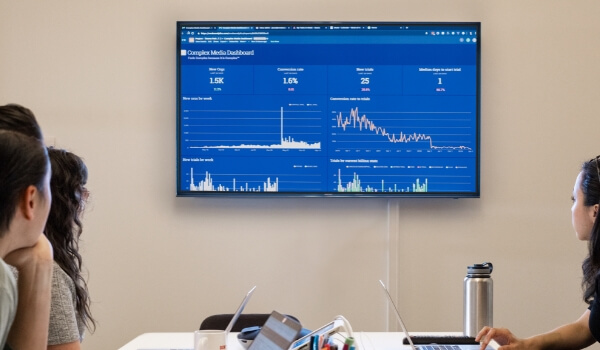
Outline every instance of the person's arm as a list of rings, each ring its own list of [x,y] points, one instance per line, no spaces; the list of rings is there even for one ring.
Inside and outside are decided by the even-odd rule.
[[[7,255],[5,261],[16,267],[19,272],[18,285],[18,304],[15,319],[10,329],[7,341],[11,348],[17,350],[25,350],[46,349],[49,323],[53,255],[51,245],[44,235],[41,235],[34,247],[19,249]]]
[[[54,345],[50,345],[46,348],[49,350],[80,350],[81,348],[80,344],[81,345],[80,341],[77,341],[65,344]]]
[[[559,327],[549,332],[537,335],[529,338],[521,339],[513,335],[508,329],[484,327],[476,337],[476,341],[482,341],[481,350],[485,349],[490,340],[494,339],[501,345],[500,350],[535,349],[543,350],[562,349],[582,349],[593,344],[595,340],[589,329],[589,319],[590,311],[586,310],[580,318],[574,322]]]

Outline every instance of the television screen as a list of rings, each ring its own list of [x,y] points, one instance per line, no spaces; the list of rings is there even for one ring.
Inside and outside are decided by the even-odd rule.
[[[234,195],[417,197],[480,197],[480,23],[300,22],[177,22],[177,196]]]

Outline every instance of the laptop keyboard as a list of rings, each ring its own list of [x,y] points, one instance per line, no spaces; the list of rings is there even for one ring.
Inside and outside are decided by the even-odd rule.
[[[416,346],[416,349],[421,350],[460,350],[460,347],[457,345],[446,345],[432,344],[430,345],[422,345]]]
[[[456,335],[440,335],[436,336],[432,335],[411,335],[411,339],[414,345],[418,345],[422,344],[427,345],[460,345],[464,344],[469,345],[478,345],[479,343],[475,341],[475,338],[466,336]],[[405,337],[403,340],[403,344],[408,344],[408,340]],[[431,350],[430,348],[425,350]],[[446,349],[440,349],[443,350],[448,350]]]

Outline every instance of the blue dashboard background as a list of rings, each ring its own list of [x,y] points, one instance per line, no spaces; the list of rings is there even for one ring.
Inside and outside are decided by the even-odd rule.
[[[446,37],[439,43],[430,43],[437,38],[423,38],[427,43],[413,43],[405,38],[396,44],[388,30],[370,40],[368,35],[361,35],[355,44],[345,43],[349,36],[342,36],[343,40],[333,40],[331,35],[313,35],[307,30],[292,35],[294,44],[268,43],[213,43],[189,42],[189,36],[180,35],[178,49],[178,195],[229,193],[332,194],[348,194],[473,197],[479,196],[479,47],[475,43],[451,42]]]

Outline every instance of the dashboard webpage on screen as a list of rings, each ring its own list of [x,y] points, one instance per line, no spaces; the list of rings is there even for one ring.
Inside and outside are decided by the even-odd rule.
[[[480,23],[337,23],[177,22],[177,192],[178,196],[213,195],[248,195],[419,196],[479,197],[480,51]]]

